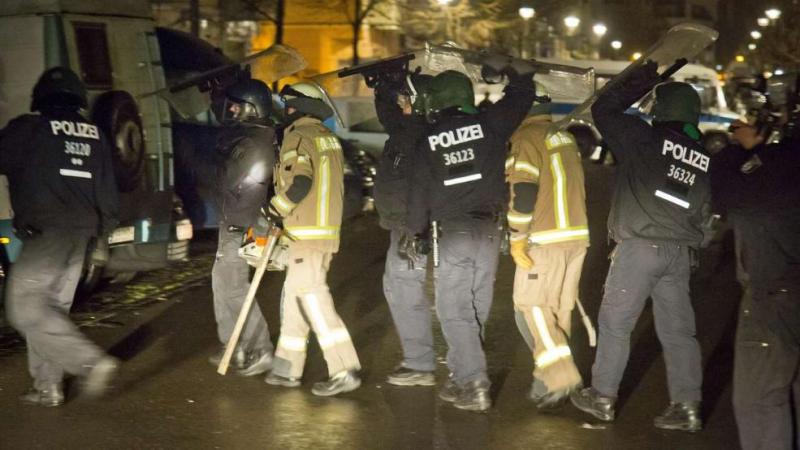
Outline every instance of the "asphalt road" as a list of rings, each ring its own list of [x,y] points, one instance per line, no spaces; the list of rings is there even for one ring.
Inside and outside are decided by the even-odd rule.
[[[198,240],[194,258],[186,264],[142,277],[123,287],[112,287],[76,309],[76,317],[89,335],[125,361],[115,391],[102,401],[87,401],[72,393],[61,408],[46,409],[19,404],[17,397],[29,384],[22,345],[9,330],[0,330],[0,448],[129,449],[163,448],[288,449],[532,449],[726,449],[738,447],[730,399],[732,344],[739,295],[727,241],[703,254],[704,267],[696,274],[692,287],[705,368],[704,405],[705,430],[695,434],[662,431],[652,427],[652,420],[668,402],[663,361],[649,306],[633,334],[631,360],[622,385],[616,423],[600,425],[568,405],[554,413],[538,413],[526,399],[534,363],[514,324],[511,297],[513,266],[510,257],[502,257],[486,344],[495,407],[487,415],[460,411],[438,400],[435,387],[398,388],[383,383],[385,377],[400,360],[400,348],[383,295],[381,281],[388,234],[377,227],[375,218],[367,216],[348,222],[341,251],[333,260],[329,281],[339,311],[352,334],[364,369],[362,389],[336,398],[317,398],[310,393],[311,383],[326,378],[326,368],[318,348],[311,346],[302,388],[288,389],[266,385],[261,377],[219,376],[205,359],[217,349],[208,272],[213,256],[213,240]],[[584,269],[581,297],[591,317],[596,318],[607,268],[605,225],[612,168],[592,166],[586,172],[592,243]],[[278,329],[278,298],[283,274],[269,273],[257,296],[276,340]],[[580,321],[576,319],[571,343],[581,372],[588,377],[593,355]],[[441,362],[446,348],[438,329],[436,339]],[[447,371],[442,361],[436,374],[442,382]]]

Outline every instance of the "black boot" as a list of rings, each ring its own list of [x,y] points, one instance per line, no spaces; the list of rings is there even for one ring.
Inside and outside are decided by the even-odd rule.
[[[614,420],[615,414],[614,406],[617,398],[604,396],[592,387],[575,391],[570,394],[570,400],[575,407],[603,421],[610,422]]]
[[[291,387],[290,388],[301,386],[301,382],[299,378],[286,377],[279,375],[274,372],[270,372],[265,379],[265,383],[275,386]]]
[[[458,396],[454,403],[455,407],[460,409],[480,412],[487,411],[491,406],[491,401],[489,389],[490,383],[484,380],[477,380],[468,383],[461,388]]]
[[[246,365],[246,354],[243,348],[238,345],[235,349],[230,362],[231,367],[238,370],[244,369]],[[224,354],[225,350],[225,346],[222,346],[219,351],[208,358],[208,362],[215,367],[218,367],[221,360]]]
[[[315,383],[312,389],[312,394],[319,396],[332,396],[341,393],[351,392],[361,386],[361,381],[355,371],[351,370],[352,371],[343,371],[331,376],[329,380]]]
[[[450,377],[448,379],[439,391],[438,395],[441,400],[452,403],[456,401],[459,395],[460,391],[459,387]]]
[[[432,386],[436,384],[435,376],[433,371],[422,371],[400,366],[393,372],[387,376],[387,383],[398,386]]]
[[[119,368],[119,361],[115,358],[109,356],[105,356],[95,363],[90,369],[88,373],[83,380],[83,393],[89,397],[93,398],[97,398],[105,394],[111,386],[111,384],[116,375]]]
[[[654,423],[655,427],[663,429],[695,432],[702,429],[702,423],[700,413],[700,402],[671,402],[670,404],[662,414],[654,419]]]
[[[20,395],[20,400],[28,404],[49,407],[54,407],[62,405],[65,399],[61,383],[54,383],[49,385],[44,389],[39,390],[32,388],[21,396]]]
[[[262,374],[271,370],[273,362],[273,355],[271,351],[267,350],[256,350],[248,354],[245,363],[245,367],[237,372],[242,376],[253,376]]]

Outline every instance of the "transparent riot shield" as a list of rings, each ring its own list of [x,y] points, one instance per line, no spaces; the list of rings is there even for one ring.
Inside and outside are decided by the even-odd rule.
[[[578,96],[582,100],[592,95],[594,87],[594,70],[590,69],[520,59],[500,54],[467,50],[448,45],[428,46],[424,49],[353,67],[317,75],[311,79],[325,89],[337,108],[341,127],[350,128],[373,121],[376,115],[374,107],[373,85],[372,80],[383,75],[393,74],[404,78],[408,74],[417,72],[423,74],[434,75],[449,70],[456,70],[465,74],[476,84],[494,84],[505,85],[508,81],[499,71],[491,69],[487,65],[498,67],[508,66],[520,68],[524,67],[534,73],[535,80],[544,86],[552,97],[562,96],[572,98]]]
[[[591,120],[591,108],[598,96],[627,77],[629,73],[649,60],[656,62],[659,67],[658,71],[662,76],[669,75],[668,71],[672,71],[679,67],[680,63],[676,64],[680,59],[685,64],[686,60],[691,60],[718,38],[718,31],[702,25],[688,23],[674,26],[655,44],[648,49],[644,54],[593,94],[583,103],[578,106],[569,114],[554,124],[554,129],[566,129],[572,122]]]
[[[138,98],[143,98],[155,95],[163,97],[184,118],[191,117],[206,111],[211,107],[212,97],[215,93],[223,91],[225,87],[235,82],[242,77],[251,77],[269,84],[299,72],[307,66],[306,60],[298,51],[291,47],[284,45],[275,45],[248,56],[236,63],[216,68],[187,78],[157,91],[141,94]]]

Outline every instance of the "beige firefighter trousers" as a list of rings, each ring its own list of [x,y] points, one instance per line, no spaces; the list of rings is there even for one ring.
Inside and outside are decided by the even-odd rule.
[[[274,370],[278,375],[295,378],[301,378],[303,372],[306,356],[306,350],[309,331],[314,331],[331,375],[347,370],[360,370],[360,363],[348,331],[336,310],[327,283],[326,278],[332,256],[331,253],[298,245],[290,245],[288,251],[288,263],[283,295],[281,317],[281,331],[275,355],[276,361]]]
[[[528,271],[517,266],[515,276],[513,297],[515,308],[524,318],[534,342],[533,356],[535,361],[534,381],[545,385],[548,392],[555,392],[573,388],[582,382],[580,375],[574,363],[568,342],[571,325],[571,315],[577,299],[582,267],[587,250],[584,244],[563,244],[557,245],[531,247],[528,253],[535,265]]]

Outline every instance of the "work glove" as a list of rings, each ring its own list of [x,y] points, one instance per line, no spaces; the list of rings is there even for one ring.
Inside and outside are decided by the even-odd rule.
[[[518,240],[510,241],[510,253],[516,265],[525,270],[530,270],[534,265],[534,261],[528,256],[528,243],[526,239],[522,239]]]
[[[417,262],[424,258],[430,251],[430,243],[427,238],[409,233],[404,233],[401,237],[398,243],[398,252],[400,256],[412,262],[412,263]]]
[[[651,60],[647,60],[641,65],[633,70],[628,76],[628,78],[625,82],[625,87],[627,91],[638,93],[646,93],[658,84],[661,80],[658,73],[658,64]]]

